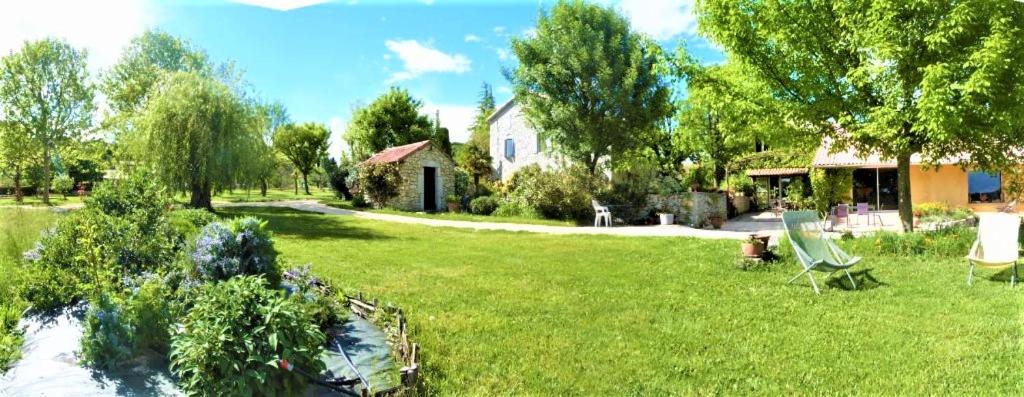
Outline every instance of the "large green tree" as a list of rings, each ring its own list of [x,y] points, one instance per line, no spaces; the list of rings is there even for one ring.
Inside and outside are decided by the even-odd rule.
[[[102,75],[100,89],[107,98],[108,105],[115,114],[131,114],[140,109],[156,84],[160,81],[163,73],[180,71],[210,74],[211,67],[206,54],[191,43],[159,30],[150,30],[133,39],[124,50],[118,62],[109,70]]]
[[[325,125],[318,123],[303,123],[301,124],[285,124],[275,132],[273,139],[274,148],[288,159],[300,173],[304,182],[305,194],[311,194],[309,190],[308,176],[317,166],[319,162],[326,152],[328,146],[329,130]]]
[[[42,168],[42,201],[48,204],[54,157],[58,156],[60,151],[78,141],[84,131],[91,125],[94,108],[93,99],[94,91],[88,80],[87,64],[85,51],[77,50],[65,42],[53,39],[25,42],[20,50],[4,57],[0,69],[0,119],[4,120],[11,134],[27,136],[31,144],[17,151],[16,156],[30,156],[33,151],[39,155],[38,161]]]
[[[0,120],[0,172],[10,178],[14,185],[14,195],[17,202],[21,202],[23,198],[23,185],[26,172],[36,158],[36,146],[29,135],[20,130],[12,123]]]
[[[254,149],[263,143],[260,131],[253,127],[251,108],[224,84],[211,78],[188,72],[167,73],[156,86],[138,115],[137,130],[130,134],[130,143],[139,160],[153,168],[166,185],[176,190],[190,191],[190,207],[211,209],[211,192],[232,185]]]
[[[660,123],[670,115],[669,90],[665,81],[657,72],[660,50],[654,42],[631,30],[628,22],[611,8],[577,1],[559,3],[538,19],[536,36],[512,39],[512,49],[520,63],[511,75],[516,99],[521,103],[530,122],[568,158],[585,165],[591,173],[595,173],[602,158],[610,155],[612,162],[621,161],[621,157],[644,146],[656,137]]]
[[[752,72],[744,65],[733,60],[719,65],[705,66],[695,64],[688,67],[687,95],[678,102],[676,116],[677,128],[673,138],[676,149],[711,168],[715,184],[721,184],[731,163],[742,156],[754,152],[757,143],[776,145],[817,144],[806,139],[810,135],[808,131],[799,128],[786,113],[783,104],[772,97],[766,85],[758,79],[749,77]]]
[[[252,174],[259,186],[261,196],[266,196],[270,179],[277,173],[279,164],[278,157],[273,147],[273,138],[276,131],[281,127],[291,122],[286,108],[279,102],[256,104],[258,128],[260,132],[262,145],[258,145],[254,153]]]
[[[737,59],[752,66],[757,76],[802,120],[818,127],[819,135],[833,138],[840,145],[852,145],[863,152],[876,151],[897,161],[899,210],[905,230],[912,229],[912,206],[909,171],[911,154],[919,153],[925,162],[934,163],[945,157],[965,158],[965,165],[991,170],[1019,161],[1017,152],[1007,148],[1019,146],[1024,132],[1024,67],[1024,2],[999,0],[928,1],[924,0],[890,1],[809,1],[699,0],[696,7],[701,31],[720,44]]]
[[[349,144],[353,158],[359,162],[384,149],[434,138],[435,128],[430,119],[421,113],[422,103],[410,95],[407,90],[392,87],[370,104],[356,110],[345,134],[345,139]]]

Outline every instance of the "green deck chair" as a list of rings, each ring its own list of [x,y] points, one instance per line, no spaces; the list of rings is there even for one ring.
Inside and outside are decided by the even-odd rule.
[[[823,238],[820,220],[815,211],[791,211],[783,213],[783,221],[788,237],[797,256],[803,267],[802,271],[787,282],[791,283],[804,274],[808,275],[815,293],[820,295],[820,291],[813,276],[811,271],[830,272],[829,277],[840,270],[844,272],[856,289],[856,284],[847,269],[851,267],[860,261],[861,257],[852,257],[840,249],[833,241]]]

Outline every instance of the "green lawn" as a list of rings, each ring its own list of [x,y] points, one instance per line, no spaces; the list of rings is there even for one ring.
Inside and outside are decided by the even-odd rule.
[[[58,215],[45,209],[0,208],[0,276],[0,325],[0,372],[1,374],[11,361],[19,356],[19,347],[22,341],[16,328],[17,315],[26,307],[16,297],[23,281],[25,273],[19,264],[23,252],[31,248],[41,235],[41,231],[53,224]],[[4,321],[3,312],[11,312],[10,322]]]
[[[293,264],[312,263],[316,271],[350,290],[360,290],[404,307],[416,337],[423,347],[424,381],[431,395],[627,395],[736,394],[1017,394],[1024,386],[1021,288],[1011,289],[1006,282],[982,278],[972,287],[965,286],[966,267],[959,258],[866,256],[857,278],[866,288],[856,291],[828,287],[816,297],[805,279],[791,286],[784,282],[799,269],[789,261],[751,272],[735,269],[736,242],[667,238],[628,238],[601,236],[557,236],[423,227],[273,209],[225,209],[227,215],[254,214],[268,219],[283,259]]]
[[[315,200],[328,199],[334,197],[333,192],[329,189],[318,189],[311,187],[310,191],[312,195],[307,195],[300,189],[297,195],[293,189],[269,189],[266,197],[261,196],[258,189],[248,190],[236,190],[229,192],[222,192],[213,197],[213,203],[222,202],[238,203],[241,202],[261,202],[272,201],[295,200]],[[178,196],[176,200],[183,203],[188,203],[188,196]]]
[[[479,215],[464,213],[439,212],[437,213],[415,212],[390,209],[355,208],[350,201],[333,198],[321,199],[320,203],[330,206],[345,209],[356,210],[386,214],[399,215],[420,218],[446,220],[478,222],[506,223],[529,224],[559,226],[576,226],[576,223],[571,221],[555,220],[521,217],[510,217]]]
[[[8,196],[0,197],[0,207],[21,206],[45,206],[42,201],[41,196],[36,195],[32,196],[27,196],[23,197],[23,202],[20,203],[16,202],[13,196]],[[83,200],[79,197],[70,195],[66,197],[57,194],[55,195],[51,194],[50,199],[50,206],[73,205],[81,204]]]

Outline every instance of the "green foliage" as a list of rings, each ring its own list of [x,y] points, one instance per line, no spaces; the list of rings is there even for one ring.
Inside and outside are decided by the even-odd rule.
[[[752,179],[744,174],[735,174],[730,176],[729,181],[730,189],[734,192],[741,192],[747,197],[754,197],[756,189]]]
[[[135,337],[135,329],[132,325],[122,302],[109,294],[103,293],[92,300],[84,321],[84,330],[81,341],[81,351],[82,361],[91,366],[106,369],[114,369],[125,363],[134,355]]]
[[[1024,136],[1024,92],[1015,83],[1024,79],[1024,11],[1020,2],[887,1],[875,2],[752,2],[740,0],[701,0],[696,7],[701,31],[726,49],[736,60],[748,65],[799,123],[816,127],[819,137],[833,137],[835,145],[852,145],[862,153],[877,152],[884,158],[895,158],[899,168],[900,215],[909,229],[912,214],[909,167],[911,154],[919,153],[926,164],[948,157],[966,158],[979,169],[997,169],[1020,162],[1020,152],[1005,150],[1006,142],[1020,142]]]
[[[899,233],[887,231],[881,231],[872,235],[852,240],[848,244],[851,250],[860,254],[869,253],[904,257],[923,256],[942,258],[961,258],[969,252],[977,234],[977,229],[959,226],[934,231]]]
[[[305,305],[306,312],[310,314],[316,324],[323,330],[341,323],[346,320],[346,315],[351,312],[336,296],[329,282],[313,275],[308,264],[303,266],[289,269],[284,273],[283,285],[289,289],[291,295],[297,296]]]
[[[81,284],[80,277],[70,269],[59,268],[36,264],[27,264],[24,269],[25,279],[19,295],[26,301],[30,303],[33,310],[39,312],[50,312],[68,305],[76,300],[84,297],[85,290]]]
[[[277,129],[273,137],[274,149],[283,154],[295,167],[301,173],[304,183],[305,193],[309,196],[308,176],[317,165],[318,161],[326,152],[328,145],[329,131],[325,125],[317,123],[304,123],[300,124],[286,124]]]
[[[414,98],[404,89],[393,87],[369,104],[356,110],[345,134],[345,139],[349,143],[354,160],[361,161],[386,148],[413,143],[433,138],[434,128],[429,118],[421,114],[422,102]],[[434,141],[438,148],[444,147],[440,142]]]
[[[259,129],[255,128],[257,116],[227,85],[194,73],[177,72],[168,74],[159,82],[155,92],[147,101],[137,120],[138,128],[129,139],[136,155],[141,161],[154,169],[159,180],[173,191],[190,191],[190,206],[194,208],[211,208],[211,194],[215,190],[231,186],[257,156],[251,156],[260,146],[265,146]],[[186,124],[180,120],[190,120]]]
[[[682,184],[684,188],[695,189],[699,191],[708,189],[715,186],[711,169],[702,164],[700,165],[695,165],[683,171]]]
[[[492,214],[493,216],[500,217],[520,218],[529,219],[541,219],[543,217],[535,207],[519,201],[501,201],[498,206]]]
[[[221,281],[243,275],[262,275],[275,289],[280,281],[281,274],[277,262],[277,254],[273,246],[272,234],[266,227],[266,223],[252,217],[232,219],[230,222],[216,222],[205,225],[198,237],[191,255],[196,275],[201,279],[207,281]]]
[[[832,206],[841,203],[849,203],[852,199],[853,173],[853,169],[838,168],[840,169],[813,169],[810,173],[810,177],[814,209],[821,215],[827,214]]]
[[[124,305],[126,321],[133,326],[134,350],[150,349],[159,353],[168,353],[170,344],[170,331],[173,324],[177,319],[181,310],[169,286],[160,278],[150,277],[142,281],[141,285],[132,291]]]
[[[353,196],[350,190],[348,183],[350,172],[349,168],[335,165],[327,170],[328,180],[330,186],[336,198],[344,200],[351,200]]]
[[[561,170],[540,170],[538,166],[532,165],[523,168],[516,172],[510,180],[508,193],[505,201],[514,205],[505,210],[500,206],[497,213],[514,209],[519,211],[518,216],[528,216],[530,212],[534,212],[547,219],[553,219],[583,221],[593,216],[591,201],[599,190],[603,190],[605,181],[598,177],[592,176],[584,169],[578,167]],[[520,211],[524,208],[531,208],[536,211]]]
[[[629,22],[612,8],[578,1],[558,3],[539,17],[535,36],[512,38],[512,50],[518,59],[518,65],[511,75],[516,100],[520,102],[530,122],[569,159],[584,165],[591,174],[595,173],[601,159],[608,155],[613,162],[624,161],[627,154],[645,147],[656,139],[659,125],[671,114],[668,84],[658,73],[660,50],[656,43],[630,29]]]
[[[366,164],[362,165],[359,173],[359,184],[361,191],[365,194],[367,199],[371,202],[378,208],[383,208],[390,199],[398,196],[402,178],[397,164],[393,163],[386,163],[382,164]]]
[[[52,176],[53,158],[76,142],[91,124],[95,106],[93,102],[94,90],[89,81],[85,51],[77,50],[67,43],[56,39],[48,38],[36,41],[26,41],[19,50],[3,57],[0,63],[0,119],[5,121],[8,131],[0,137],[13,140],[4,145],[17,157],[28,157],[34,154],[42,154],[37,158],[41,169],[42,201],[48,204]],[[20,147],[12,145],[28,143]]]
[[[452,194],[460,198],[456,201],[461,201],[461,198],[469,196],[469,177],[466,172],[459,169],[456,169],[453,177],[454,181]]]
[[[163,74],[170,72],[192,72],[208,74],[211,68],[206,54],[190,42],[175,37],[165,32],[154,30],[149,30],[132,40],[124,50],[117,63],[110,70],[103,74],[100,89],[104,94],[111,109],[119,115],[129,116],[143,107],[147,98],[154,93]]]
[[[66,197],[69,192],[74,188],[74,180],[67,174],[60,174],[53,178],[52,185],[52,190]]]
[[[299,298],[286,298],[280,290],[270,289],[261,277],[241,276],[222,283],[204,285],[199,290],[195,305],[184,318],[184,330],[173,335],[170,355],[172,372],[179,378],[179,385],[187,394],[223,395],[303,395],[307,380],[296,372],[279,369],[279,361],[283,359],[306,373],[317,374],[325,368],[319,358],[325,338]]]
[[[194,241],[197,236],[203,227],[220,219],[217,215],[205,209],[180,209],[171,212],[168,216],[168,222],[177,235],[182,237],[184,241]]]
[[[490,215],[495,212],[499,205],[499,201],[492,196],[481,196],[470,201],[470,209],[473,214],[484,215]]]
[[[23,339],[23,330],[18,327],[18,323],[26,306],[25,302],[19,299],[15,296],[9,296],[1,295],[5,299],[0,302],[0,374],[4,371],[9,363],[16,361],[20,356]]]

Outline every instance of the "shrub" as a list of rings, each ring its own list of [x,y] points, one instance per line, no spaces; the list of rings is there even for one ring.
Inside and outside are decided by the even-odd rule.
[[[810,178],[812,189],[813,204],[816,211],[821,215],[827,214],[833,205],[843,202],[848,202],[852,199],[851,194],[853,181],[852,177],[853,173],[853,169],[815,169],[810,172]]]
[[[168,222],[177,235],[182,237],[185,240],[194,240],[203,227],[220,219],[217,215],[205,209],[180,209],[171,212],[168,217]]]
[[[514,209],[519,210],[530,207],[544,218],[581,221],[593,216],[591,202],[594,193],[598,191],[601,182],[598,178],[591,176],[584,170],[578,167],[555,171],[540,171],[538,167],[530,166],[522,169],[514,174],[509,183],[509,193],[506,201],[515,205]]]
[[[388,201],[398,195],[401,182],[401,175],[396,164],[390,163],[384,164],[369,164],[363,165],[359,175],[361,191],[367,195],[367,199],[379,208],[384,207]]]
[[[60,306],[51,306],[67,296],[52,296],[47,290],[46,282],[60,282],[66,276],[71,276],[75,281],[69,284],[81,287],[82,291],[76,291],[72,298],[81,298],[87,291],[102,292],[117,284],[121,272],[116,268],[119,263],[130,266],[139,255],[131,251],[131,240],[143,238],[137,229],[126,221],[106,215],[93,208],[87,208],[70,214],[58,220],[56,227],[44,236],[36,247],[25,254],[25,258],[39,267],[43,274],[37,281],[43,281],[44,285],[30,285],[33,306],[52,308]]]
[[[15,296],[0,296],[3,300],[0,304],[0,374],[4,371],[9,364],[17,360],[20,356],[21,348],[23,340],[23,330],[18,327],[18,323],[26,304]]]
[[[940,215],[944,215],[950,212],[949,206],[943,202],[926,202],[913,206],[913,213],[918,214],[922,217]]]
[[[345,200],[351,200],[353,197],[348,185],[349,169],[342,167],[334,167],[328,170],[327,174],[329,183],[334,194],[337,198]]]
[[[499,205],[498,200],[491,196],[483,196],[473,199],[470,203],[470,209],[473,214],[484,215],[490,215],[495,212]]]
[[[756,192],[756,188],[751,178],[741,173],[739,174],[735,174],[729,177],[730,189],[734,192],[738,192],[743,193],[744,196],[753,198]]]
[[[534,207],[515,201],[507,201],[499,203],[500,204],[491,215],[502,217],[516,217],[534,219],[541,219],[542,217]]]
[[[295,295],[302,297],[307,311],[322,330],[339,323],[345,319],[340,316],[349,312],[333,293],[330,285],[325,281],[312,275],[308,264],[301,267],[291,268],[284,273],[285,282],[281,283]]]
[[[36,264],[28,264],[25,272],[26,276],[25,282],[20,292],[20,297],[31,304],[34,311],[43,312],[50,312],[68,305],[79,299],[84,297],[79,278],[69,270],[61,268],[44,266]]]
[[[114,369],[131,358],[134,353],[134,329],[125,313],[122,303],[110,295],[103,293],[92,301],[85,317],[84,330],[81,341],[81,353],[83,361],[89,365],[106,369]]]
[[[168,353],[170,341],[170,328],[178,316],[176,302],[173,297],[173,292],[160,278],[150,277],[144,280],[142,285],[133,290],[125,305],[127,319],[129,323],[134,325],[135,334],[134,335],[135,349],[151,349],[160,353]]]
[[[927,255],[946,257],[961,257],[968,252],[976,236],[976,229],[965,227],[954,227],[935,231],[922,232],[900,233],[881,231],[866,237],[855,239],[849,242],[851,252],[873,252],[884,255],[906,256]]]
[[[281,359],[306,373],[319,374],[324,368],[319,358],[325,338],[299,300],[285,297],[281,291],[270,289],[261,277],[243,276],[234,278],[222,283],[200,286],[196,304],[184,318],[183,330],[172,336],[170,359],[172,370],[179,380],[179,386],[188,394],[217,395],[302,395],[305,391],[306,379],[297,372],[278,369]]]
[[[191,256],[194,264],[196,273],[201,279],[209,281],[219,281],[242,275],[264,275],[271,285],[276,287],[280,280],[280,274],[277,267],[276,256],[270,231],[266,227],[266,223],[252,217],[245,217],[233,220],[229,223],[217,222],[209,224],[202,229]]]
[[[362,194],[356,194],[353,196],[352,203],[353,207],[358,208],[366,208],[370,205],[369,204],[366,200],[364,195]]]
[[[74,187],[74,181],[69,175],[65,174],[57,174],[53,179],[51,184],[52,190],[60,194],[65,197]]]
[[[461,197],[466,197],[469,193],[470,179],[469,175],[461,169],[456,168],[453,177],[453,190],[452,194],[458,197],[461,202]]]

